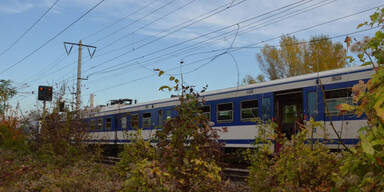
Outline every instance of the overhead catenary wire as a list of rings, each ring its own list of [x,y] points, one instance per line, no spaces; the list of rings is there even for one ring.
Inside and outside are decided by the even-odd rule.
[[[109,51],[103,54],[99,54],[99,56],[102,56],[114,53],[119,50],[121,50],[136,44],[152,39],[153,35],[155,37],[165,36],[161,38],[163,38],[175,33],[192,25],[202,21],[208,18],[218,14],[229,9],[241,4],[242,3],[246,1],[247,0],[244,0],[236,4],[233,4],[233,2],[229,3],[226,3],[215,8],[214,9],[202,14],[198,16],[173,26],[166,30],[163,30],[155,34],[141,39],[130,43]]]
[[[95,44],[110,37],[127,28],[144,19],[147,17],[148,17],[161,10],[170,5],[176,1],[178,0],[171,0],[165,4],[155,9],[141,17],[138,18],[126,25],[106,35],[92,43],[90,44]]]
[[[191,0],[186,3],[167,13],[163,15],[140,27],[131,32],[126,34],[115,40],[107,44],[100,48],[100,50],[106,49],[107,48],[124,39],[131,35],[132,35],[141,30],[148,27],[157,22],[163,19],[168,16],[173,14],[179,11],[180,11],[186,7],[197,1],[198,0]]]
[[[58,33],[49,39],[40,46],[25,56],[21,59],[4,70],[0,72],[0,74],[2,74],[8,71],[17,65],[21,63],[34,54],[44,47],[59,36],[67,30],[73,25],[79,21],[93,10],[99,6],[99,5],[105,1],[106,0],[102,0],[100,1],[88,10],[78,18],[62,30]]]
[[[91,76],[93,74],[97,73],[104,74],[110,72],[116,71],[121,69],[122,68],[118,68],[116,69],[102,70],[95,72],[94,72],[88,75]],[[225,34],[224,35],[228,33],[229,32],[226,32],[221,35]],[[318,6],[314,7],[312,8],[315,8],[320,7]],[[164,54],[166,55],[159,56],[161,57],[169,54]],[[299,5],[296,5],[292,7],[296,7]],[[263,19],[259,20],[257,21],[262,21]],[[235,31],[234,29],[235,33],[237,33],[236,30]],[[136,63],[132,64],[135,65],[136,65]],[[325,5],[327,4],[323,4],[321,5]],[[309,8],[311,7],[307,7],[305,8]],[[312,9],[309,9],[306,11],[310,10]],[[210,41],[210,39],[207,40]],[[326,1],[321,1],[324,2]],[[305,11],[301,12],[302,13]],[[273,14],[276,15],[278,14]],[[244,25],[247,26],[249,25]],[[154,59],[149,59],[152,60]],[[90,67],[93,68],[95,67]],[[307,2],[309,2],[308,0]]]
[[[350,17],[375,9],[384,5],[383,3],[382,5],[376,6],[372,8],[366,9],[365,10],[354,13],[348,15],[333,19],[308,27],[292,32],[286,34],[284,34],[289,36],[290,35],[304,31],[306,31],[313,28],[324,25],[334,22]],[[278,36],[267,40],[262,41],[258,43],[256,44],[258,44],[269,41],[275,40],[280,38],[282,36]],[[118,68],[115,69],[118,70],[122,68],[123,67],[120,67]],[[108,72],[112,71],[112,69],[111,68]],[[105,71],[104,72],[105,74]]]
[[[243,0],[235,4],[231,3],[227,3],[220,6],[203,14],[188,20],[182,23],[176,25],[170,28],[178,28],[175,30],[173,30],[167,33],[166,32],[170,30],[161,31],[153,36],[157,36],[161,35],[161,37],[156,39],[161,39],[174,33],[181,30],[182,29],[192,25],[203,20],[213,16],[229,9],[239,5],[248,0]],[[139,41],[143,41],[146,40],[151,39],[151,37],[150,37],[139,40]],[[91,70],[91,69],[95,68],[94,66],[84,70],[85,71]],[[98,55],[94,57],[99,57],[104,55],[106,54],[98,54]],[[146,44],[148,45],[152,43],[154,43],[154,40],[153,42]],[[104,62],[102,63],[106,63],[108,62]]]
[[[148,79],[149,78],[155,77],[157,76],[152,74],[150,75],[144,76],[136,79],[117,84],[109,86],[105,88],[100,89],[93,91],[94,93],[108,90],[123,86],[124,85],[139,81],[140,80]],[[188,74],[196,71],[209,64],[215,60],[214,58],[215,58],[219,57],[216,55],[208,57],[183,65],[185,66],[194,64],[207,60],[209,60],[196,68],[192,71],[184,72],[184,74]],[[378,27],[369,28],[348,33],[332,36],[328,38],[330,39],[334,39],[338,38],[352,35],[365,32],[366,32],[382,26],[376,26]],[[245,49],[261,48],[259,46],[255,46],[255,44],[250,44],[250,45],[238,47],[233,47],[231,50],[227,51],[231,53]],[[170,70],[171,71],[179,69],[179,65],[175,67],[164,70],[167,74]],[[309,43],[307,42],[300,42],[300,44],[305,43]],[[266,40],[262,42],[266,42],[268,40]],[[299,43],[294,43],[297,44]],[[279,46],[274,46],[277,47]]]
[[[87,39],[91,38],[96,35],[112,27],[117,24],[122,22],[128,18],[135,15],[145,9],[146,9],[152,5],[153,3],[152,1],[148,0],[148,3],[138,9],[137,9],[131,13],[117,20],[112,23],[109,24],[94,32],[88,35],[83,37],[82,39]]]
[[[127,61],[122,62],[109,67],[108,68],[118,67],[116,69],[120,69],[122,64],[123,65],[139,59],[141,59],[151,55],[156,54],[187,43],[200,38],[205,37],[211,34],[228,29],[235,26],[240,25],[242,24],[263,16],[280,10],[291,6],[304,1],[306,0],[302,0],[297,2],[289,4],[284,6],[258,15],[241,21],[231,25],[223,27],[213,31],[198,36],[191,39],[186,40],[169,46],[164,48],[159,49],[146,54],[138,57],[136,57]],[[88,69],[86,70],[89,70],[97,67],[98,66],[103,65],[110,62],[115,60],[131,52],[130,50],[119,55],[107,60]],[[137,49],[142,47],[149,43],[151,43],[154,41],[151,41],[147,43],[133,49]],[[104,69],[105,70],[100,70],[102,71],[106,70]]]
[[[102,32],[107,29],[112,27],[117,24],[123,21],[131,16],[136,14],[141,11],[149,7],[154,2],[148,1],[149,2],[145,5],[136,10],[129,14],[117,20],[110,24],[105,26],[97,31],[90,34],[82,38],[83,39],[88,39]],[[58,66],[56,65],[63,61],[58,59],[61,58],[65,56],[65,52],[58,57],[58,58],[54,60],[50,66]],[[59,71],[60,71],[65,68],[65,66],[57,70],[56,71],[54,67],[48,67],[44,67],[50,69],[49,71],[51,71],[55,70],[54,72],[49,74],[50,75],[54,74]],[[39,71],[41,72],[36,73],[35,77],[36,76],[40,76],[43,74],[41,74],[43,70]],[[29,80],[28,83],[34,82],[35,81],[39,79],[34,79],[33,81]],[[30,77],[29,79],[31,79]],[[60,61],[57,61],[58,60]],[[58,62],[55,62],[56,61]]]
[[[289,16],[285,15],[273,19],[277,19],[287,16],[287,17],[283,19],[283,20],[293,16],[295,16],[303,13],[317,8],[323,6],[327,5],[336,1],[338,0],[324,0],[326,1],[322,1],[319,3],[308,6],[302,9],[304,9],[304,10],[299,12],[295,11],[293,12],[297,14],[292,15],[290,12],[288,15]],[[213,39],[209,39],[204,42],[214,41],[214,40],[223,36],[225,38],[230,36],[231,34],[224,36],[222,35],[228,34],[228,32],[226,32]],[[272,20],[275,22],[271,22],[270,20],[267,21],[262,24],[266,23],[270,23],[268,25],[264,25],[260,27],[259,28],[267,26],[275,23],[280,21],[282,20],[276,20],[278,21]],[[249,27],[249,25],[254,24],[259,21],[263,21],[262,20],[258,20],[250,24],[244,26],[243,28],[248,29]],[[302,4],[298,4],[291,8],[295,8],[304,5]],[[280,12],[267,17],[272,17],[281,14]],[[187,22],[182,22],[185,23]],[[237,33],[236,31],[235,33]],[[98,56],[100,56],[99,54]],[[321,4],[322,3],[324,4]]]
[[[4,54],[10,50],[26,35],[44,18],[56,5],[60,0],[56,0],[39,18],[28,28],[14,41],[5,49],[0,53],[0,56],[4,55]]]

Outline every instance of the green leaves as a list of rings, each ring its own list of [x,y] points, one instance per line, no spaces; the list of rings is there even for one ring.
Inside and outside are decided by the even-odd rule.
[[[360,134],[361,144],[363,152],[369,154],[369,155],[373,155],[374,154],[374,150],[372,145],[364,134]]]

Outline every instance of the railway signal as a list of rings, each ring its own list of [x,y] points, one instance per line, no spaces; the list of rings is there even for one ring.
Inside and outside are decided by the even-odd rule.
[[[39,86],[38,89],[38,100],[45,101],[52,101],[52,94],[53,90],[51,86]]]

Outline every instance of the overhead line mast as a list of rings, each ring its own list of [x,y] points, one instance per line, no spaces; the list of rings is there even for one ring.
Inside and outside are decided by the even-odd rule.
[[[81,71],[82,53],[82,46],[86,47],[88,48],[88,52],[91,58],[94,56],[96,50],[96,46],[94,46],[82,44],[82,42],[80,39],[79,43],[76,43],[64,42],[64,45],[67,55],[69,55],[74,45],[77,46],[78,46],[78,61],[77,80],[76,99],[76,111],[78,112],[80,111],[81,101],[81,80],[86,80],[88,79],[81,78]],[[71,45],[71,46],[68,51],[66,44],[67,45]],[[90,48],[94,49],[93,50],[91,53]]]

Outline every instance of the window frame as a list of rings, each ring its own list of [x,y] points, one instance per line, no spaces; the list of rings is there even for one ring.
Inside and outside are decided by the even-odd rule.
[[[124,115],[120,116],[120,126],[121,130],[127,130],[128,128],[128,116],[127,115]],[[123,118],[125,118],[125,123],[122,122]],[[124,128],[123,126],[124,124]]]
[[[211,105],[201,105],[203,106],[199,106],[199,110],[203,112],[200,113],[203,115],[208,114],[209,115],[207,119],[209,121],[211,121],[212,117],[212,113],[211,115],[212,110],[210,109],[212,109]],[[209,112],[205,112],[201,109],[205,107],[208,107],[209,108]]]
[[[89,125],[89,129],[90,131],[94,131],[97,130],[98,126],[98,123],[96,118],[92,118],[91,120],[90,118]]]
[[[240,101],[240,121],[245,122],[255,122],[259,116],[259,99],[250,99],[246,100]],[[256,109],[257,113],[257,116],[253,118],[243,118],[242,114],[243,110],[246,110],[247,109],[252,111],[252,109]],[[249,102],[251,101],[256,101],[257,103],[257,107],[255,108],[249,108],[243,109],[242,104],[244,102]]]
[[[270,107],[273,102],[273,97],[265,96],[263,98],[262,96],[261,107],[261,116],[262,120],[268,120],[273,118],[273,115],[271,114],[273,111],[273,109],[274,108],[270,109],[271,107]],[[269,100],[268,105],[270,106],[265,106],[265,100]],[[267,111],[264,109],[267,108],[270,110]],[[269,113],[266,113],[267,112]]]
[[[130,115],[131,122],[130,120],[130,125],[131,129],[138,129],[140,128],[139,121],[140,117],[138,113],[135,113],[133,114]],[[137,125],[135,128],[134,124],[137,123]],[[137,117],[137,119],[136,119],[133,117]]]
[[[353,115],[353,112],[347,112],[342,115],[338,115],[340,114],[340,111],[336,109],[336,111],[331,111],[329,108],[329,100],[334,100],[345,99],[349,99],[344,101],[348,101],[349,100],[351,102],[342,102],[338,104],[345,103],[352,105],[353,103],[353,96],[352,87],[342,87],[344,88],[339,88],[324,90],[324,94],[325,102],[323,106],[324,108],[324,112],[323,110],[324,115],[326,118],[331,117],[336,117],[349,116]],[[348,88],[351,94],[352,95],[345,97],[340,97],[327,99],[327,97],[326,93],[332,91],[347,90]],[[328,109],[328,114],[327,111],[327,107]]]
[[[162,128],[161,127],[163,126],[164,122],[164,117],[163,110],[162,109],[158,109],[157,112],[157,119],[158,123],[157,121],[158,127]]]
[[[144,112],[146,113],[142,113],[141,118],[141,124],[143,129],[146,128],[151,128],[152,126],[152,113],[150,112]],[[143,122],[148,119],[149,119],[149,124]],[[151,115],[149,117],[145,117],[143,116],[147,114]]]
[[[226,102],[224,103],[220,103],[216,105],[216,119],[217,123],[230,123],[234,122],[234,103],[232,102]],[[219,120],[219,105],[223,105],[225,104],[231,104],[232,107],[231,112],[232,112],[231,115],[231,120]],[[228,111],[230,110],[225,110]]]
[[[106,117],[105,120],[104,130],[109,131],[113,130],[113,122],[112,124],[113,120],[112,122],[112,117]],[[109,125],[108,119],[110,119],[110,127],[108,130],[108,123]]]
[[[97,118],[96,130],[100,131],[103,130],[104,126],[103,122],[103,118],[99,117],[101,118]]]

